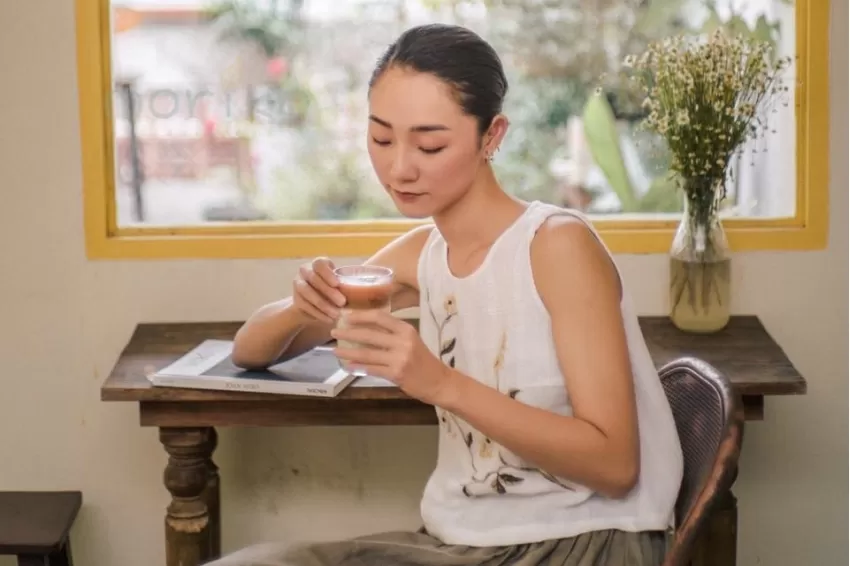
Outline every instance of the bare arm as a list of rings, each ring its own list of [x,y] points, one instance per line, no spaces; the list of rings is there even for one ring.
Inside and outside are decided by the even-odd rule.
[[[242,368],[265,368],[278,360],[292,357],[330,340],[330,331],[333,326],[333,317],[324,317],[321,321],[306,314],[295,306],[292,295],[277,301],[264,305],[254,312],[237,332],[234,338],[233,363]],[[394,272],[394,287],[391,302],[394,311],[418,305],[419,296],[417,270],[418,257],[433,226],[428,225],[414,229],[391,242],[366,261],[366,264],[380,265],[391,268]]]
[[[572,480],[611,497],[625,496],[636,483],[639,472],[638,428],[630,363],[620,308],[621,291],[615,268],[597,240],[577,219],[555,217],[546,222],[532,244],[532,266],[538,291],[551,316],[554,341],[564,380],[573,408],[573,416],[564,416],[527,405],[453,370],[446,383],[443,406],[521,457],[552,474]]]

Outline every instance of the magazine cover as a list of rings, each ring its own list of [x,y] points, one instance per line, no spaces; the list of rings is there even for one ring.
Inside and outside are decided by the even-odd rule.
[[[245,370],[233,365],[231,358],[233,341],[209,339],[203,342],[176,361],[147,376],[154,386],[200,389],[237,390],[256,392],[331,397],[336,395],[356,378],[340,367],[338,360],[330,347],[324,346],[317,347],[296,357],[276,364],[262,371]]]

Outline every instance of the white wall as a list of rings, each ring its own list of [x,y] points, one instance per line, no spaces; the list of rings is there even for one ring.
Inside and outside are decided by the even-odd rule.
[[[0,5],[0,269],[0,351],[4,369],[0,394],[0,489],[82,489],[86,503],[72,536],[78,563],[93,566],[147,566],[164,563],[162,514],[168,499],[160,480],[166,459],[154,429],[141,429],[133,406],[99,402],[99,387],[134,327],[140,321],[240,319],[256,306],[285,292],[296,265],[289,261],[214,261],[88,262],[84,255],[74,47],[73,1],[28,0]],[[735,258],[735,311],[758,314],[809,382],[809,395],[768,401],[765,422],[749,425],[737,491],[740,499],[740,561],[741,565],[847,564],[847,298],[847,4],[836,0],[833,4],[831,183],[831,225],[829,250],[810,253],[748,253]],[[434,457],[433,429],[360,429],[226,430],[217,457],[223,473],[224,545],[226,551],[256,539],[283,537],[338,537],[380,529],[417,526],[417,498]],[[664,313],[666,265],[664,255],[619,257],[642,313]]]

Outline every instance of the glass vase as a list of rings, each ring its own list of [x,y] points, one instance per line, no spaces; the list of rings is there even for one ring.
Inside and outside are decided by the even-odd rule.
[[[719,331],[727,325],[730,317],[731,277],[731,262],[729,246],[724,229],[716,211],[702,214],[686,200],[684,214],[676,232],[670,249],[669,296],[670,305],[669,316],[673,324],[681,330],[694,333],[710,333]]]

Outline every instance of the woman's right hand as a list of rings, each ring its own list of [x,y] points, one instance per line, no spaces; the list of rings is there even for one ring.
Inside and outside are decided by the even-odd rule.
[[[339,315],[339,309],[345,305],[346,300],[344,296],[338,289],[339,283],[334,273],[335,266],[328,258],[320,257],[309,263],[303,264],[299,269],[298,275],[293,282],[293,306],[310,322],[319,322],[333,325]]]

